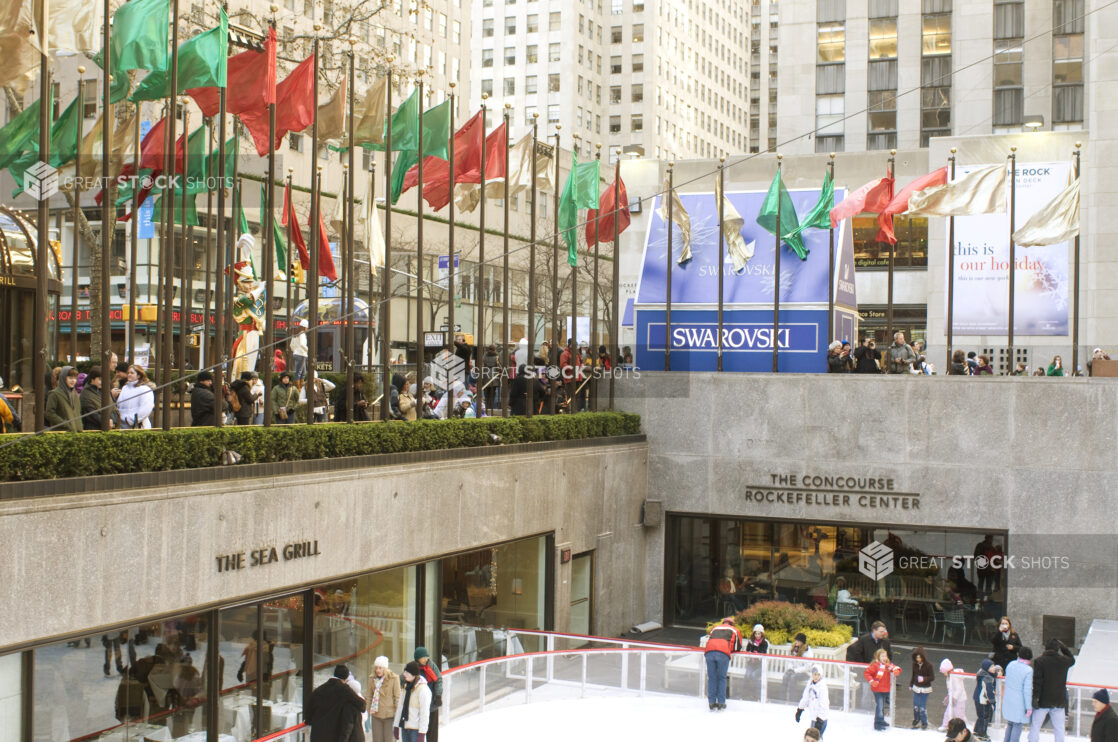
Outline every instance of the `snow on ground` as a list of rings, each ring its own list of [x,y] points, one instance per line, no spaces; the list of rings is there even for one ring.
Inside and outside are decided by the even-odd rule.
[[[523,703],[523,692],[507,696],[500,703],[491,705],[484,713],[475,713],[442,726],[441,736],[448,742],[491,742],[495,740],[530,739],[534,742],[558,742],[610,740],[710,740],[747,738],[769,742],[802,742],[806,722],[796,724],[793,707],[730,700],[725,711],[711,713],[705,700],[677,695],[648,693],[644,698],[616,691],[595,691],[592,697],[579,700],[545,700],[548,694],[545,688],[536,688],[531,705]],[[933,730],[891,729],[879,735],[873,732],[872,715],[833,712],[824,736],[826,742],[863,742],[868,739],[941,741],[945,735]],[[1002,739],[1005,728],[997,727],[990,736],[997,741]],[[1053,741],[1053,734],[1047,730],[1039,736],[1045,742]],[[1069,735],[1066,740],[1083,740]]]

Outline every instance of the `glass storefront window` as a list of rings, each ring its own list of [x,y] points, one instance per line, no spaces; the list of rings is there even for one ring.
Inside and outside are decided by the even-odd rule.
[[[849,603],[845,611],[857,615],[858,630],[865,631],[873,620],[884,620],[895,640],[962,644],[961,625],[967,625],[966,645],[984,645],[981,631],[1005,612],[1005,591],[1000,570],[979,570],[973,559],[957,567],[952,557],[988,557],[1005,552],[1005,536],[938,529],[919,530],[804,522],[757,521],[678,516],[670,519],[668,573],[676,576],[669,602],[670,619],[675,625],[700,626],[723,616],[741,611],[762,600],[778,600],[836,612],[836,603]],[[875,581],[859,572],[858,551],[876,540],[894,550],[894,573]],[[953,613],[963,622],[956,627],[944,621]]]
[[[898,215],[893,217],[894,233],[897,239],[894,262],[895,268],[926,268],[928,249],[928,217],[910,217]],[[853,230],[855,265],[857,270],[883,270],[888,268],[890,244],[876,240],[879,228],[876,215],[857,216],[852,220]]]

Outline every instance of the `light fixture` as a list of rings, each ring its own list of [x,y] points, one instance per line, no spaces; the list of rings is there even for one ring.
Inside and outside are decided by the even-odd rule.
[[[638,158],[643,157],[645,153],[644,147],[641,145],[625,145],[622,149],[622,154],[629,157]]]
[[[1044,125],[1044,116],[1040,114],[1026,115],[1023,124],[1025,128],[1031,129],[1035,131],[1041,129]]]

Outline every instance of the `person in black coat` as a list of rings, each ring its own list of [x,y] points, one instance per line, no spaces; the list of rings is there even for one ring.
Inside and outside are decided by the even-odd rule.
[[[1071,652],[1059,639],[1052,638],[1047,642],[1045,651],[1033,661],[1033,712],[1031,723],[1039,728],[1043,723],[1046,715],[1053,716],[1053,726],[1063,725],[1064,715],[1067,705],[1067,673],[1076,661]]]
[[[83,428],[85,430],[101,430],[101,425],[102,393],[103,381],[99,367],[93,367],[87,374],[82,392],[79,397]]]
[[[856,349],[854,354],[855,362],[855,373],[869,373],[873,374],[882,373],[879,364],[881,358],[881,354],[876,348],[876,342],[872,339],[866,336],[863,340],[863,344]]]
[[[1013,630],[1010,620],[1006,615],[999,620],[998,631],[992,636],[993,660],[996,665],[1006,668],[1010,662],[1017,659],[1021,641],[1019,635]]]
[[[251,389],[253,379],[251,371],[242,372],[241,377],[230,384],[230,390],[237,395],[240,406],[234,413],[237,425],[250,425],[253,417],[253,407],[254,399]]]
[[[517,376],[511,381],[510,388],[510,410],[512,415],[525,415],[527,404],[528,382],[526,375],[526,366],[522,364],[517,369]]]
[[[888,638],[888,632],[884,624],[879,620],[872,624],[870,632],[861,636],[846,650],[846,661],[867,664],[872,663],[874,655],[878,649],[885,649],[892,662],[891,644]]]
[[[212,386],[213,382],[213,377],[210,371],[201,371],[197,376],[190,397],[192,426],[211,426],[215,425],[214,409],[215,399]]]
[[[1092,702],[1096,715],[1092,723],[1090,735],[1090,742],[1118,742],[1118,715],[1110,705],[1110,699],[1108,691],[1104,688],[1095,692],[1092,697]]]
[[[352,402],[354,423],[368,421],[368,403],[364,391],[364,376],[360,373],[354,373],[353,398]],[[345,385],[339,385],[335,408],[335,421],[342,422],[347,421],[346,410],[350,402]],[[392,409],[395,418],[395,412],[399,407],[394,393]],[[404,379],[398,374],[393,374],[393,385],[397,377]],[[394,392],[396,387],[392,386]]]
[[[365,702],[345,683],[350,673],[345,665],[340,664],[335,668],[334,676],[313,691],[310,701],[305,710],[304,719],[311,727],[311,742],[364,742],[364,730],[362,724],[362,714],[365,710]]]

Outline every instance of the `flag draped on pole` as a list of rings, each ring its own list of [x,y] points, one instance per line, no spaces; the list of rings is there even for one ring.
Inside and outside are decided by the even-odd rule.
[[[1026,247],[1041,246],[1055,244],[1071,240],[1080,233],[1080,181],[1076,177],[1063,191],[1026,221],[1024,225],[1013,233],[1013,240],[1017,246]]]
[[[802,261],[806,259],[809,252],[803,242],[794,205],[790,196],[783,183],[779,168],[772,181],[768,192],[757,218],[757,224],[771,233],[780,235],[782,241],[790,247]],[[779,209],[779,225],[777,222]]]
[[[125,158],[133,153],[137,145],[135,138],[135,114],[131,114],[125,121],[115,124],[112,135],[112,151],[110,155],[110,178],[115,179],[121,171],[125,163]],[[83,138],[81,145],[81,169],[77,174],[83,178],[92,178],[100,174],[102,165],[102,119],[103,112]]]
[[[369,252],[370,271],[373,276],[377,275],[377,267],[385,264],[385,242],[371,188],[364,199],[364,230],[363,241]]]
[[[258,111],[265,108],[276,99],[276,53],[277,41],[275,29],[269,29],[262,51],[249,50],[228,58],[226,66],[226,81],[227,87],[226,112],[232,114]],[[186,93],[191,96],[206,117],[213,118],[219,114],[220,89],[212,87],[187,88]]]
[[[591,245],[602,243],[609,243],[613,241],[615,229],[614,223],[616,218],[618,235],[626,230],[632,221],[628,206],[628,198],[624,182],[619,177],[617,182],[611,185],[601,194],[600,201],[597,209],[592,209],[587,213],[585,235],[588,249]]]
[[[503,123],[487,136],[485,144],[486,152],[485,175],[486,182],[485,193],[486,198],[502,198],[504,193],[504,179],[508,171],[508,159],[509,153],[506,147],[505,124]],[[464,213],[469,213],[476,209],[481,199],[481,171],[480,164],[475,168],[456,176],[455,199],[456,207]]]
[[[383,145],[386,116],[386,99],[387,77],[378,77],[368,89],[364,99],[359,108],[355,106],[354,118],[356,122],[354,130],[354,145]]]
[[[181,44],[178,51],[178,69],[177,86],[180,93],[190,89],[206,87],[224,88],[227,81],[228,18],[219,5],[219,25]],[[167,68],[151,71],[138,85],[129,99],[133,101],[155,100],[170,97],[170,72]]]
[[[284,195],[283,214],[280,223],[287,228],[288,238],[296,247],[300,266],[305,271],[310,269],[310,256],[298,222],[291,196],[291,185],[289,182],[285,188]]]
[[[1007,206],[1007,165],[1003,163],[979,168],[949,183],[913,193],[909,200],[907,213],[934,216],[961,216],[1000,213],[1005,213]]]
[[[286,280],[286,257],[287,247],[281,231],[279,222],[273,218],[272,225],[276,257],[276,269],[281,276],[279,280]],[[262,231],[267,223],[267,207],[266,188],[265,184],[261,184],[260,213],[260,222]]]
[[[577,235],[575,228],[578,222],[578,210],[583,209],[592,209],[597,207],[599,202],[599,160],[594,160],[579,164],[576,155],[572,154],[572,167],[561,196],[558,214],[559,228],[568,247],[568,264],[577,267]]]
[[[915,180],[908,184],[898,193],[894,197],[886,207],[879,212],[877,221],[879,228],[877,238],[878,242],[887,242],[893,245],[897,243],[893,227],[893,216],[904,213],[909,207],[910,200],[914,194],[936,186],[944,185],[947,181],[947,167],[945,166]]]
[[[892,199],[894,179],[888,176],[867,183],[851,193],[841,202],[830,211],[830,225],[833,229],[843,220],[857,215],[864,212],[877,213],[888,206]]]
[[[78,138],[81,128],[83,117],[78,105],[78,99],[76,97],[52,125],[50,131],[50,141],[49,164],[57,169],[75,158],[78,148]],[[23,191],[24,173],[39,161],[40,148],[36,140],[33,147],[18,157],[9,167],[9,171],[16,183],[13,198]]]
[[[318,106],[317,111],[318,134],[320,141],[340,139],[344,136],[347,130],[347,120],[346,116],[347,108],[346,96],[347,92],[347,78],[343,76],[338,87],[328,101]]]
[[[269,144],[269,111],[267,105],[254,111],[246,111],[239,114],[240,120],[253,138],[258,155],[264,156],[278,148],[281,141],[290,132],[300,132],[313,123],[317,107],[314,98],[314,55],[312,54],[295,68],[275,89],[275,140]]]
[[[716,206],[721,201],[723,210],[722,228],[723,236],[732,262],[734,274],[740,274],[754,254],[755,250],[755,242],[746,243],[741,233],[745,221],[729,199],[724,196],[720,178],[715,179],[715,196]],[[673,210],[678,207],[673,206]]]
[[[320,199],[319,199],[317,212],[318,214],[318,259],[319,276],[335,282],[338,278],[325,225],[325,221]]]
[[[37,148],[38,143],[40,108],[41,102],[36,100],[25,108],[0,129],[0,141],[3,145],[0,149],[0,168],[7,168],[31,147]],[[52,106],[52,101],[48,98],[47,106]]]
[[[527,133],[510,151],[507,166],[510,197],[532,188],[533,160],[535,160],[536,184],[537,190],[549,191],[553,189],[552,179],[553,161],[550,149],[538,148],[533,157],[533,137]]]
[[[789,239],[793,236],[801,234],[805,230],[810,228],[823,229],[831,229],[830,212],[834,207],[834,186],[832,174],[828,171],[825,175],[822,186],[819,199],[815,205],[805,216],[803,220],[795,230],[791,233],[784,235],[784,239]]]
[[[691,229],[690,217],[683,205],[677,191],[669,188],[670,180],[666,177],[662,190],[669,195],[662,197],[658,211],[661,218],[667,223],[669,218],[669,198],[671,202],[671,221],[678,225],[682,236],[682,248],[677,263],[682,266],[693,258],[690,247],[691,237],[690,233]],[[672,224],[667,224],[668,229],[672,229]]]
[[[170,0],[132,0],[121,5],[113,16],[108,69],[116,77],[131,69],[163,70],[168,68],[169,24]]]

